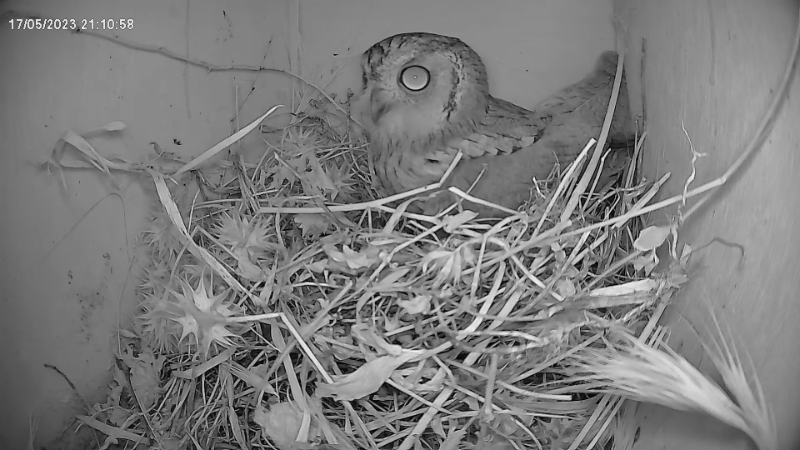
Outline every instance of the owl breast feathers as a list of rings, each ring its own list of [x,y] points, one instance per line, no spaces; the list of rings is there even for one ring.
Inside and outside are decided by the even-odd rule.
[[[464,155],[444,186],[456,186],[474,196],[510,209],[516,209],[527,200],[534,179],[545,179],[556,164],[566,165],[573,161],[591,138],[599,137],[608,105],[616,70],[617,56],[616,52],[605,52],[599,58],[593,71],[583,79],[548,98],[531,111],[490,95],[485,67],[477,53],[459,39],[428,33],[405,33],[389,37],[370,47],[362,56],[363,89],[360,115],[370,137],[370,147],[378,180],[387,194],[403,192],[439,181],[460,150]],[[630,119],[626,88],[623,80],[608,142],[628,142],[630,137]],[[416,208],[428,214],[434,214],[455,200],[446,190]],[[503,215],[499,210],[469,203],[466,207],[486,217]]]

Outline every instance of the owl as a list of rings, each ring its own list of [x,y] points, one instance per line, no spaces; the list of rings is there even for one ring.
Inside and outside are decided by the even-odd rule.
[[[556,164],[566,165],[573,161],[591,138],[599,136],[605,117],[616,71],[617,57],[616,52],[605,52],[599,58],[593,71],[578,82],[565,88],[543,101],[532,111],[490,95],[485,65],[477,53],[458,38],[428,33],[404,33],[389,37],[375,44],[364,52],[361,59],[363,81],[360,114],[370,140],[369,148],[379,183],[388,194],[403,192],[439,181],[461,150],[462,159],[447,179],[444,187],[455,186],[478,198],[511,209],[516,209],[528,199],[533,180],[546,178]],[[609,138],[611,144],[630,141],[630,119],[626,87],[623,80]],[[434,215],[456,199],[444,190],[415,209]],[[466,204],[484,218],[505,216],[500,210],[478,204]]]

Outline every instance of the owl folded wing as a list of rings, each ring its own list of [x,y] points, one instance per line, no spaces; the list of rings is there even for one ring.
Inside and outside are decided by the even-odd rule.
[[[501,99],[491,98],[486,113],[476,125],[475,131],[464,137],[448,143],[446,151],[454,154],[462,150],[464,159],[468,159],[491,155],[506,155],[527,147],[540,138],[546,124],[537,114]]]
[[[462,151],[462,161],[489,156],[503,157],[529,147],[540,138],[537,134],[541,129],[526,118],[503,118],[495,116],[492,124],[484,122],[478,131],[469,134],[465,137],[453,140],[436,149],[431,149],[414,157],[408,156],[406,160],[410,171],[414,172],[416,178],[432,181],[438,180],[447,170],[458,153]]]

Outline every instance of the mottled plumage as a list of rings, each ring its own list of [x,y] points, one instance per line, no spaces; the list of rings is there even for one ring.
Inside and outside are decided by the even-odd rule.
[[[591,138],[598,136],[605,116],[616,70],[617,53],[607,51],[598,60],[595,70],[579,82],[548,98],[532,111],[494,97],[489,92],[486,70],[479,56],[468,46],[457,38],[427,33],[404,33],[387,38],[369,48],[362,56],[363,83],[362,118],[370,136],[370,150],[374,157],[376,173],[387,194],[398,193],[430,184],[439,180],[460,149],[465,155],[446,183],[467,190],[483,169],[484,174],[470,192],[474,196],[515,210],[526,200],[534,178],[545,179],[556,163],[569,164]],[[611,132],[612,140],[626,137],[624,132],[629,124],[627,93],[623,83]],[[449,193],[445,193],[422,204],[422,209],[433,214],[450,202]],[[497,210],[467,205],[485,216],[502,216]]]

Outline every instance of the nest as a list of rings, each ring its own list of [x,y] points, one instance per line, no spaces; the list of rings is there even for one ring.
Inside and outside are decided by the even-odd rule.
[[[630,166],[609,186],[595,184],[603,148],[592,140],[575,163],[536,183],[524,208],[501,221],[480,221],[456,202],[448,215],[429,217],[405,212],[413,193],[382,199],[372,186],[367,146],[340,104],[313,102],[285,128],[262,130],[265,146],[252,162],[237,153],[222,162],[211,158],[255,129],[273,110],[189,163],[162,152],[143,163],[105,159],[80,135],[69,131],[58,144],[50,168],[75,167],[62,161],[63,150],[75,148],[96,168],[111,176],[114,169],[148,174],[154,183],[154,209],[139,242],[146,252],[138,290],[142,309],[132,325],[119,331],[115,373],[104,402],[93,405],[77,420],[102,433],[98,446],[141,445],[162,449],[340,448],[401,449],[511,448],[524,449],[627,448],[633,441],[622,406],[625,398],[708,412],[748,432],[765,449],[774,444],[774,431],[759,388],[754,395],[743,377],[741,364],[727,345],[716,347],[720,371],[729,368],[725,391],[663,345],[666,330],[656,324],[669,300],[685,281],[690,248],[670,241],[671,258],[657,274],[655,249],[676,235],[676,225],[644,228],[641,218],[664,181],[637,182],[643,137],[638,139]],[[125,126],[116,122],[93,132],[115,133]]]

